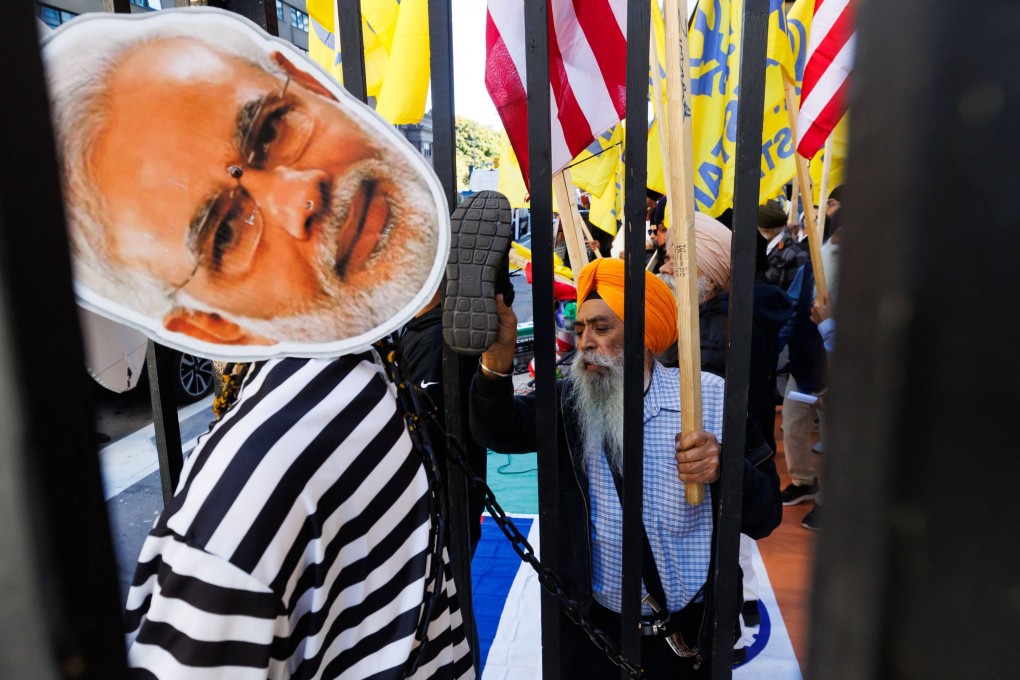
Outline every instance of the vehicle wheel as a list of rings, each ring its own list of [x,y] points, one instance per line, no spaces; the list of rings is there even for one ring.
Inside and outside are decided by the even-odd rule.
[[[176,389],[178,398],[181,403],[191,403],[204,397],[212,391],[214,374],[212,360],[182,353],[178,355],[176,377]]]

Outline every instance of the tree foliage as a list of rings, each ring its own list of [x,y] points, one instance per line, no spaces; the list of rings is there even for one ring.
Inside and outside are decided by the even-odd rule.
[[[499,153],[499,136],[496,131],[480,123],[470,119],[458,116],[455,120],[456,140],[456,167],[458,190],[462,191],[468,188],[471,168],[493,168]]]

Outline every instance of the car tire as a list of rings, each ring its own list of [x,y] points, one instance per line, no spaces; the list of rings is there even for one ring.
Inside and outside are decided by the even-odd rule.
[[[212,360],[178,352],[175,361],[174,381],[179,403],[191,403],[204,397],[213,391],[214,379],[214,373]]]

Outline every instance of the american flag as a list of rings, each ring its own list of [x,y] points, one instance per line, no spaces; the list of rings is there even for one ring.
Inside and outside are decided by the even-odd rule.
[[[855,0],[815,0],[814,16],[812,21],[801,98],[801,106],[797,125],[800,137],[796,151],[810,160],[817,153],[845,113],[856,39],[856,33],[853,22]]]
[[[549,48],[552,170],[556,172],[565,167],[600,134],[625,116],[626,44],[626,0],[549,0]],[[487,32],[486,87],[501,119],[521,167],[525,182],[529,184],[528,169],[528,127],[525,54],[526,45],[524,0],[488,0]]]

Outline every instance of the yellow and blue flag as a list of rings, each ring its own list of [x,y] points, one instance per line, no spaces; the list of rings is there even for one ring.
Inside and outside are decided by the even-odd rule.
[[[700,0],[689,36],[691,58],[695,199],[697,210],[716,217],[732,206],[735,167],[736,121],[742,16],[742,4],[724,0]],[[785,105],[783,69],[796,68],[782,0],[771,0],[770,9],[762,145],[760,198],[762,202],[779,194],[784,186],[795,174],[794,139]]]
[[[375,99],[375,110],[392,124],[419,123],[424,115],[430,75],[429,66],[428,0],[361,0],[367,95]],[[308,0],[307,7],[310,16],[309,55],[342,83],[341,53],[335,35],[335,0]]]

